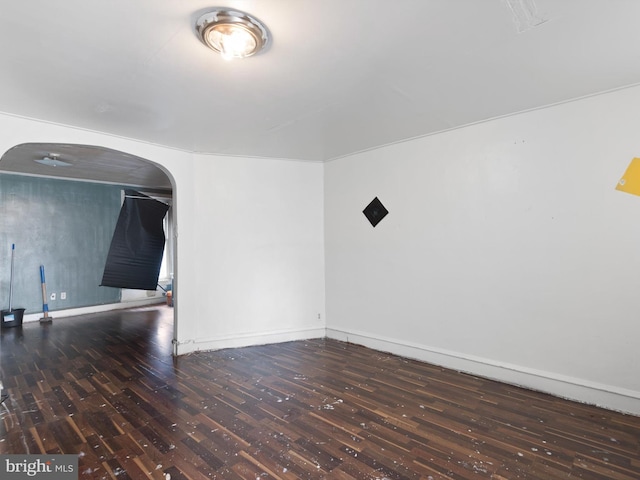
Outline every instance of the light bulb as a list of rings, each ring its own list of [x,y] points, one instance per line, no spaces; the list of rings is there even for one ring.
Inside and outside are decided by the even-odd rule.
[[[210,43],[216,47],[225,59],[240,58],[247,56],[254,52],[257,47],[256,39],[245,29],[239,26],[233,25],[220,25],[210,30],[209,39]]]

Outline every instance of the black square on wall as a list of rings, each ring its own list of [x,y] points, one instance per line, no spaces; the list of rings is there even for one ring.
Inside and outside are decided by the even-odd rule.
[[[363,211],[364,214],[369,221],[374,228],[389,212],[380,201],[376,196],[370,203]]]

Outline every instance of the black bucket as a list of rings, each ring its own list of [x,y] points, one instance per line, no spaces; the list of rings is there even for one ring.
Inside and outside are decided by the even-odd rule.
[[[6,328],[13,327],[22,326],[23,321],[23,317],[25,310],[24,308],[17,308],[19,309],[2,310],[0,313],[0,323],[1,328]]]

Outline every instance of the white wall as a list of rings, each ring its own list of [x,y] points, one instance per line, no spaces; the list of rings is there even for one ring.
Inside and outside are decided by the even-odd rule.
[[[632,157],[640,155],[640,87],[495,120],[354,155],[328,163],[325,169],[325,206],[327,317],[328,336],[334,337],[620,410],[640,413],[640,275],[640,198],[613,190]],[[391,213],[373,229],[361,211],[377,195]]]
[[[181,325],[188,325],[188,331],[179,334],[182,352],[325,336],[323,197],[323,165],[319,163],[306,163],[294,161],[202,155],[196,155],[193,214],[198,223],[196,236],[191,239],[191,248],[200,252],[194,273],[199,297],[207,301],[196,318],[181,318]],[[179,242],[185,233],[179,230]]]
[[[323,165],[299,162],[235,158],[198,155],[118,137],[7,115],[0,114],[0,156],[17,144],[32,142],[88,144],[120,150],[155,162],[170,174],[174,182],[174,206],[177,238],[174,290],[174,302],[177,319],[177,353],[206,349],[324,336],[324,260],[323,237]]]

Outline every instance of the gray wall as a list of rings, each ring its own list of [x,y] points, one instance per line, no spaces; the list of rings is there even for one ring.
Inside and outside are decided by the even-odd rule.
[[[5,310],[9,305],[9,290],[11,245],[16,244],[15,257],[13,299],[13,308],[27,308],[26,313],[42,312],[42,300],[39,267],[44,264],[45,268],[48,294],[56,293],[56,301],[48,301],[50,311],[120,302],[120,289],[99,286],[106,258],[121,205],[121,187],[119,186],[4,174],[0,174],[0,307]],[[59,294],[64,291],[68,297],[62,301]]]

